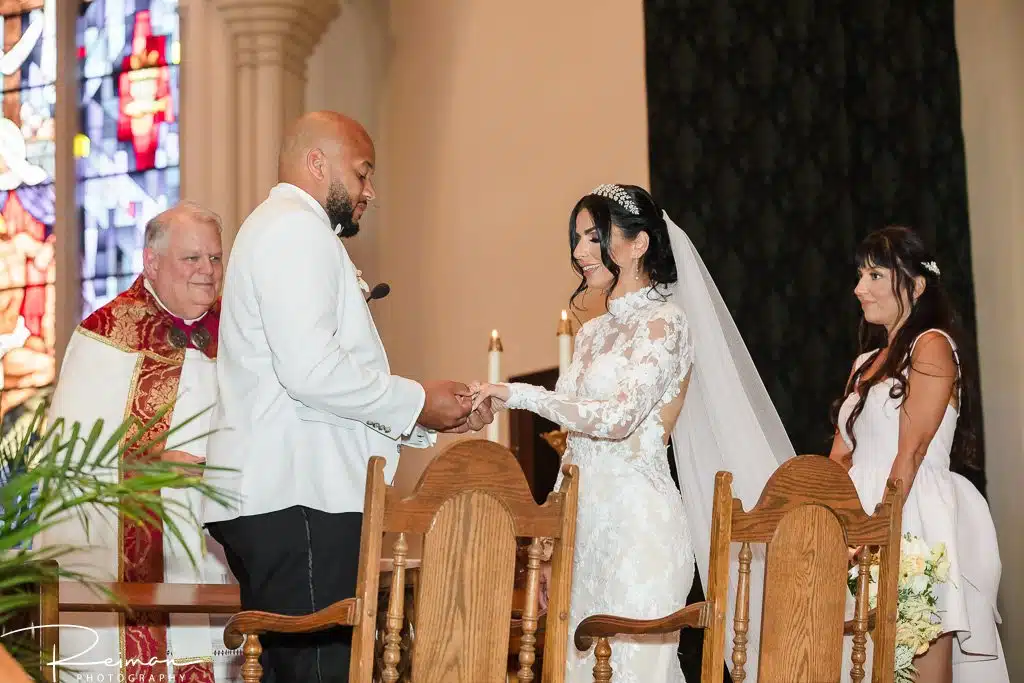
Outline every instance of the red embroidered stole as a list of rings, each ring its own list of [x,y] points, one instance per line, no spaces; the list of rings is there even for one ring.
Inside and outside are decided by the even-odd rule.
[[[140,423],[126,435],[124,444],[133,439],[139,428],[150,422],[162,408],[175,402],[186,350],[172,346],[168,335],[175,322],[145,287],[143,277],[139,276],[130,288],[84,320],[78,329],[83,333],[138,357],[125,409],[125,417],[134,416]],[[120,619],[121,681],[168,681],[168,619],[166,614],[136,612],[130,617],[122,615]],[[119,580],[125,582],[161,583],[164,579],[163,530],[160,520],[143,525],[134,523],[121,516],[119,520]],[[214,683],[212,660],[175,664],[175,683]],[[170,427],[173,411],[168,409],[137,443],[146,443],[167,432]],[[162,439],[148,452],[125,452],[123,458],[141,459],[158,456],[166,444]],[[205,354],[211,358],[216,358],[217,335],[213,335]],[[219,316],[219,300],[209,315]]]

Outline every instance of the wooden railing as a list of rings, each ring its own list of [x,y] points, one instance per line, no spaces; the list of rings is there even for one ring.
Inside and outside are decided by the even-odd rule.
[[[156,612],[168,614],[218,614],[231,615],[241,611],[239,586],[235,584],[186,584],[98,582],[90,586],[77,582],[61,581],[42,585],[39,589],[39,609],[18,626],[47,626],[59,624],[60,613],[111,613]],[[36,641],[42,652],[53,653],[59,644],[58,630],[54,628],[41,628],[36,631]],[[381,573],[389,573],[393,570],[391,560],[382,560],[380,567]],[[52,668],[44,666],[43,677],[48,683],[54,683]],[[415,563],[418,567],[418,561],[410,561],[410,566]]]
[[[195,613],[231,615],[241,611],[239,586],[232,584],[96,583],[94,588],[77,582],[61,581],[40,587],[40,606],[37,615],[24,625],[58,625],[60,612],[103,613],[158,612],[169,614]],[[522,587],[517,585],[515,593],[511,629],[510,653],[517,653],[522,630],[518,612],[523,600]],[[43,652],[53,652],[59,641],[57,629],[46,628],[38,630],[38,644]],[[537,642],[538,656],[542,656],[545,615],[541,615],[538,625]],[[380,572],[388,576],[393,569],[391,559],[381,561]],[[408,560],[408,567],[414,571],[419,567],[419,559]],[[415,600],[408,600],[408,619],[412,619]],[[47,668],[43,675],[46,681],[53,683],[52,672]],[[404,673],[408,675],[408,659],[403,662]],[[391,584],[382,580],[382,592]],[[412,643],[403,643],[408,648]]]
[[[111,593],[107,595],[75,582],[60,582],[58,592],[58,612],[127,612],[138,611],[167,613],[234,614],[241,610],[239,586],[231,584],[107,583],[98,585]]]

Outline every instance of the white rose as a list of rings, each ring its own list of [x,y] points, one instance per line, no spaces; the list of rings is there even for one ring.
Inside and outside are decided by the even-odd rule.
[[[903,552],[908,555],[914,556],[927,557],[931,557],[931,548],[920,538],[916,536],[911,536],[903,545]]]
[[[922,574],[920,574],[911,578],[909,582],[909,587],[912,592],[919,595],[925,592],[929,586],[929,580],[927,576]]]

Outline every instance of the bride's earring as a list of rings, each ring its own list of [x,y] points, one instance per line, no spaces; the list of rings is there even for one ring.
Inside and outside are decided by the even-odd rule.
[[[634,260],[634,279],[639,282],[639,263],[637,259],[635,262]]]

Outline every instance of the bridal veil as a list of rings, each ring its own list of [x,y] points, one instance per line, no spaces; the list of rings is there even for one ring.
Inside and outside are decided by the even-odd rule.
[[[733,319],[712,278],[689,237],[664,213],[679,278],[670,290],[673,301],[686,313],[694,346],[695,359],[684,404],[672,434],[673,447],[681,490],[702,583],[707,587],[715,473],[725,470],[733,474],[733,492],[748,511],[756,502],[767,481],[780,464],[795,455],[794,449]],[[748,662],[757,663],[764,579],[764,546],[754,546],[751,566],[750,617],[748,635]],[[727,648],[731,652],[736,585],[736,558],[739,544],[734,544],[731,552],[727,628]],[[756,683],[757,665],[752,665],[747,679]]]

